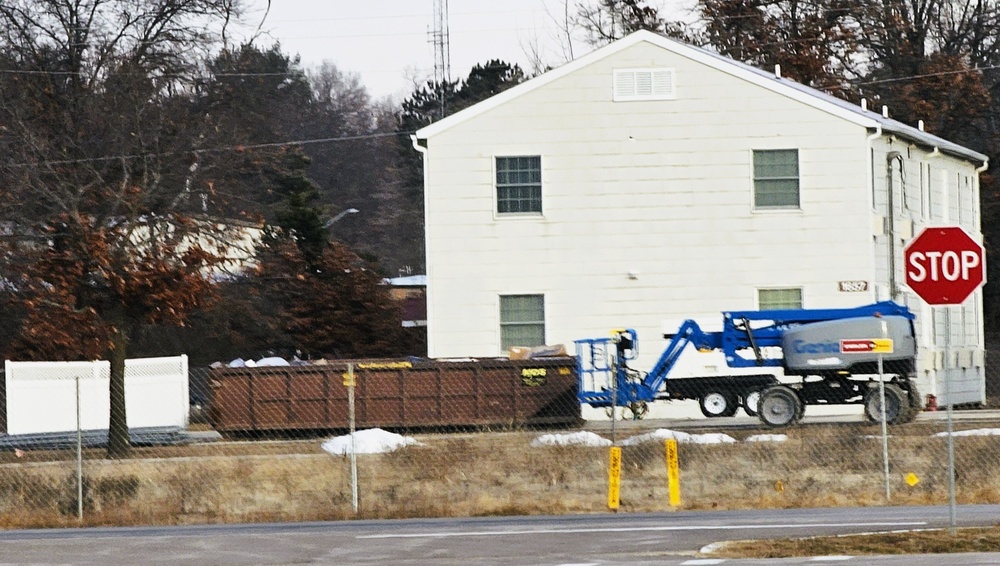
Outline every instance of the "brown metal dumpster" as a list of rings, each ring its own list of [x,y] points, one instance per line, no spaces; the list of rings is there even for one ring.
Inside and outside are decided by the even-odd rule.
[[[577,424],[580,420],[575,359],[567,356],[526,360],[492,359],[445,360],[373,360],[333,361],[323,365],[251,368],[221,368],[212,370],[209,378],[212,392],[210,416],[214,427],[221,432],[241,432],[279,430],[345,429],[349,427],[348,387],[344,384],[349,362],[354,367],[356,427],[415,428],[497,425]]]

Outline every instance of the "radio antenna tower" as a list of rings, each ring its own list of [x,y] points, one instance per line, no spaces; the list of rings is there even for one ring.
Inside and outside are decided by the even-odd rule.
[[[444,118],[445,108],[445,86],[451,81],[450,72],[450,48],[448,14],[448,0],[434,0],[434,29],[432,33],[435,60],[434,65],[434,79],[439,88],[440,118]]]

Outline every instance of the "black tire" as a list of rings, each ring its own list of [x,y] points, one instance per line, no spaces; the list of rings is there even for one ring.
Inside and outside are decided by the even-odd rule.
[[[910,381],[906,384],[908,385],[907,394],[909,405],[909,410],[905,419],[900,421],[900,423],[905,423],[912,422],[922,410],[921,400],[920,395],[915,383]]]
[[[796,392],[787,386],[778,385],[770,387],[762,392],[758,406],[758,417],[766,425],[770,427],[782,427],[792,425],[800,419],[804,410],[802,401]]]
[[[741,404],[744,410],[747,415],[753,417],[758,415],[758,408],[762,391],[750,391],[743,396]]]
[[[799,398],[799,404],[796,418],[796,422],[801,421],[804,416],[805,408],[806,410],[806,405],[805,400],[804,402],[800,396]]]
[[[885,394],[885,415],[887,424],[898,424],[910,421],[913,415],[909,397],[898,385],[887,382],[884,386]],[[882,407],[879,386],[869,388],[864,399],[864,406],[865,416],[868,421],[877,423],[882,421]]]
[[[708,418],[721,417],[729,417],[734,416],[739,407],[736,396],[729,392],[717,390],[711,390],[701,395],[699,399],[699,406],[703,415]]]

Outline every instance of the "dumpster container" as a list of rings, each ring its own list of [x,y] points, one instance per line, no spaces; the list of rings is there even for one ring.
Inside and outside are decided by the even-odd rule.
[[[214,428],[220,432],[291,431],[346,429],[349,425],[348,389],[345,379],[349,363],[353,365],[355,377],[355,418],[358,429],[375,427],[403,429],[453,427],[547,425],[572,425],[582,421],[578,399],[575,358],[567,356],[526,360],[491,359],[383,360],[339,360],[320,365],[248,368],[218,368],[211,371],[209,379],[212,394],[210,416]]]

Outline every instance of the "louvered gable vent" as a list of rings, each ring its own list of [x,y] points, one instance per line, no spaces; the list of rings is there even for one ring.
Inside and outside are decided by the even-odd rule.
[[[644,69],[619,69],[614,71],[613,101],[664,100],[675,98],[674,69],[668,68],[646,68]]]

